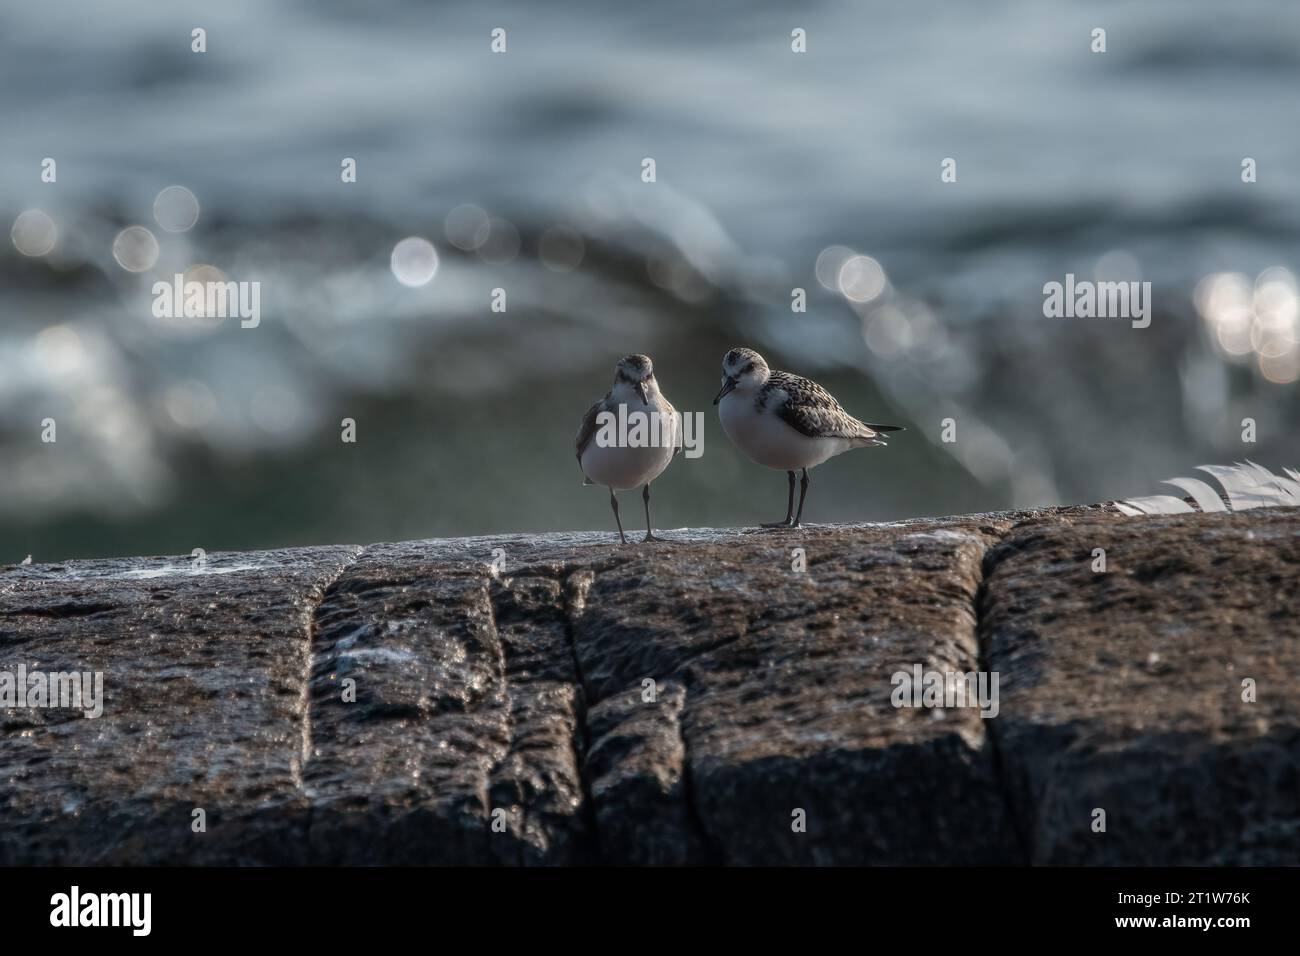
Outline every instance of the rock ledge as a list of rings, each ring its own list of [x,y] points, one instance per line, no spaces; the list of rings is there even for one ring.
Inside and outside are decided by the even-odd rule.
[[[88,561],[0,568],[0,672],[103,672],[103,715],[19,705],[0,710],[0,864],[688,864],[1300,864],[1300,625],[1300,508],[1129,519],[1100,506],[770,532],[668,531],[666,543],[618,547],[610,534],[518,535],[206,556]],[[896,707],[894,674],[922,671],[997,674],[997,716],[982,718],[977,708]]]

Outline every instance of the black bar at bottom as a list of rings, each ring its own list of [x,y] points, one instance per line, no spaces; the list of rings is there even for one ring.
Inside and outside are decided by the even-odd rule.
[[[846,929],[864,942],[953,937],[949,942],[1008,941],[1037,934],[1046,922],[1066,938],[1165,938],[1195,934],[1227,943],[1257,931],[1288,931],[1300,882],[1300,869],[975,869],[636,869],[611,867],[558,869],[240,869],[0,868],[6,944],[34,936],[79,934],[81,939],[143,936],[146,893],[148,938],[177,941],[321,942],[372,946],[390,937],[396,944],[413,933],[436,947],[465,932],[483,932],[494,947],[514,936],[529,947],[562,945],[566,935],[585,947],[624,938],[653,942],[693,924],[719,930],[733,942],[746,937],[769,943],[772,932],[820,937],[830,928]],[[74,926],[70,923],[111,922],[115,917],[120,926]]]

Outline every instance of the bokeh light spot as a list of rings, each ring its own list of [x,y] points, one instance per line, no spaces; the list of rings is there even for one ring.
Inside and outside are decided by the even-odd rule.
[[[182,186],[174,185],[165,188],[158,193],[153,204],[153,211],[155,219],[161,228],[169,232],[184,232],[193,227],[197,221],[200,210],[198,200],[190,190]]]
[[[113,243],[112,252],[114,258],[121,267],[129,272],[138,273],[151,269],[159,259],[160,247],[152,232],[145,227],[137,225],[128,227],[117,234]]]
[[[408,287],[418,287],[428,284],[434,277],[439,266],[439,257],[433,244],[423,237],[408,237],[398,242],[391,253],[391,269],[398,281]]]
[[[883,269],[878,262],[869,256],[855,255],[844,261],[839,270],[838,279],[839,289],[844,296],[854,302],[861,303],[872,301],[884,291],[886,284],[886,277]]]
[[[53,249],[57,240],[57,227],[51,218],[42,210],[32,209],[20,213],[16,218],[11,231],[11,238],[15,246],[21,254],[31,257],[44,256]]]
[[[447,216],[444,225],[448,241],[457,248],[467,251],[476,250],[487,241],[490,231],[489,217],[483,209],[473,204],[463,204],[453,209]]]
[[[841,245],[835,245],[824,248],[818,255],[815,264],[815,274],[818,281],[825,289],[834,292],[840,291],[838,283],[840,271],[845,262],[855,254],[853,250]]]

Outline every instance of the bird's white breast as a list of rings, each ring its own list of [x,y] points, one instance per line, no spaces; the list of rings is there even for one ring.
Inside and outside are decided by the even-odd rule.
[[[627,414],[658,412],[660,416],[660,444],[640,447],[630,447],[615,445],[601,445],[598,441],[599,429],[588,444],[581,457],[582,471],[592,482],[618,490],[632,489],[651,481],[663,472],[671,462],[678,439],[675,417],[671,414],[671,405],[664,404],[668,411],[653,397],[647,407],[637,400],[627,404]],[[612,414],[619,414],[616,405]]]
[[[719,404],[719,416],[723,429],[733,443],[749,458],[759,464],[780,470],[795,470],[813,467],[852,447],[852,442],[842,438],[815,438],[806,436],[780,418],[773,409],[774,403],[785,400],[784,392],[779,392],[772,396],[767,407],[761,411],[756,408],[754,395],[733,391],[724,397]]]

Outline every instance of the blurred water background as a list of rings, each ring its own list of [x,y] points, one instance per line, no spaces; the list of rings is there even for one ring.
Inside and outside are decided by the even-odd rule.
[[[1289,2],[1080,2],[717,4],[314,2],[41,3],[0,5],[0,217],[14,229],[0,256],[0,561],[207,550],[611,525],[605,492],[581,486],[571,442],[584,409],[607,389],[619,355],[647,351],[677,408],[706,413],[704,457],[675,463],[655,487],[661,526],[748,524],[781,517],[786,480],[738,457],[710,407],[725,349],[750,344],[779,366],[816,377],[859,417],[908,425],[888,449],[847,454],[813,473],[811,521],[877,520],[1151,494],[1200,463],[1253,459],[1274,468],[1300,464],[1297,323],[1300,5]],[[152,317],[150,286],[177,273],[261,282],[261,324]],[[1155,318],[1145,330],[1121,320],[1044,318],[1042,286],[1066,276],[1152,281]],[[409,235],[429,239],[439,254],[435,277],[414,288],[397,281],[392,249]],[[507,54],[489,52],[494,27],[507,29]],[[357,183],[340,182],[342,158],[358,160]],[[1107,53],[1090,52],[1092,28],[1107,29]],[[792,28],[807,30],[808,53],[791,53]],[[807,289],[807,313],[791,312],[791,288]],[[193,27],[207,30],[207,54],[190,52]],[[1241,182],[1242,157],[1258,162],[1258,183]],[[957,159],[957,183],[939,181],[945,157]],[[357,443],[340,442],[342,418],[356,420]],[[656,159],[657,183],[641,182],[642,158]],[[43,158],[57,160],[57,183],[40,181]],[[489,310],[492,289],[506,289],[507,312]],[[1257,421],[1258,443],[1242,444],[1245,417]],[[44,418],[57,421],[57,442],[40,441]],[[940,441],[943,419],[955,419],[957,442]]]

